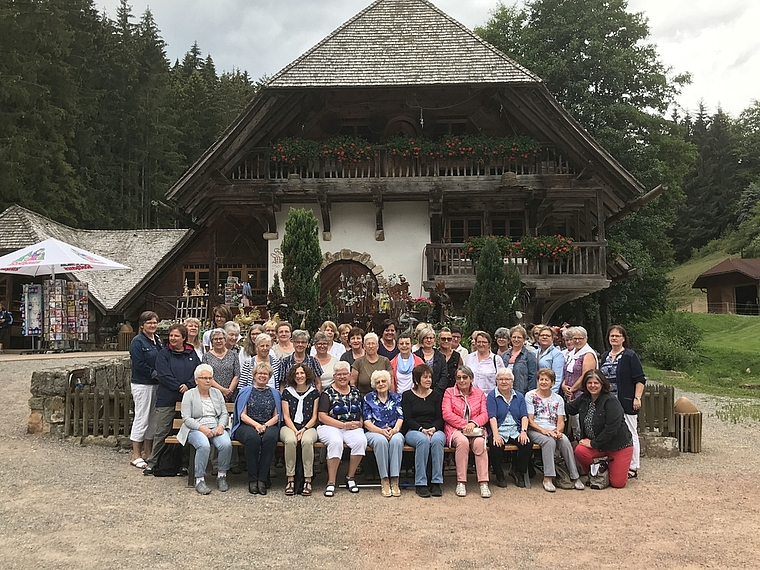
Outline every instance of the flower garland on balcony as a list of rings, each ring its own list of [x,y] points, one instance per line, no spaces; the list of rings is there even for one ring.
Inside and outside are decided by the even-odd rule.
[[[442,159],[460,159],[473,160],[481,164],[496,160],[506,159],[512,162],[520,160],[528,160],[537,155],[540,150],[540,144],[532,138],[522,136],[514,137],[489,137],[478,135],[464,135],[444,137],[435,142],[425,139],[418,139],[402,136],[394,137],[386,142],[386,148],[389,154],[404,158],[411,157],[415,158],[426,157]]]
[[[519,241],[513,242],[506,236],[480,236],[468,238],[465,244],[465,252],[473,261],[477,262],[481,251],[487,240],[496,240],[497,247],[503,257],[522,257],[532,261],[536,261],[544,259],[551,260],[559,260],[570,256],[578,247],[572,244],[574,239],[557,234],[550,236],[522,236]]]
[[[558,234],[551,236],[523,236],[519,241],[515,243],[515,253],[530,260],[539,260],[543,259],[554,260],[562,259],[567,257],[578,248],[573,245],[572,238],[565,237]]]
[[[473,160],[481,164],[495,160],[526,161],[537,155],[540,150],[539,142],[525,136],[507,137],[489,137],[477,135],[464,135],[443,137],[437,141],[421,138],[412,138],[405,136],[395,136],[385,142],[385,149],[390,155],[402,158],[415,158],[426,157],[442,159],[458,159]],[[335,160],[339,163],[356,163],[375,160],[375,150],[370,142],[360,137],[346,136],[336,136],[321,142],[297,137],[284,138],[272,144],[271,160],[276,164],[289,165],[304,165],[322,158]]]
[[[304,165],[322,158],[331,159],[341,164],[348,163],[356,163],[374,160],[375,154],[373,147],[369,142],[359,137],[343,136],[337,136],[322,142],[295,137],[289,137],[278,141],[272,145],[271,161],[277,164],[290,165]]]

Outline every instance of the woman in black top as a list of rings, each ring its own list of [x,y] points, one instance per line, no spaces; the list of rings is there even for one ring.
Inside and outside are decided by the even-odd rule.
[[[296,493],[295,481],[297,453],[297,446],[301,445],[304,482],[301,494],[306,497],[312,495],[312,484],[314,456],[314,444],[318,439],[316,427],[317,423],[318,407],[316,403],[320,395],[316,388],[316,375],[309,367],[302,364],[297,364],[289,369],[285,381],[286,386],[282,394],[283,424],[280,429],[280,439],[284,445],[287,482],[285,494],[291,496]]]
[[[624,487],[628,479],[628,472],[633,451],[632,437],[625,421],[623,408],[618,399],[610,393],[611,388],[609,382],[601,370],[588,370],[581,378],[582,395],[576,399],[567,403],[565,409],[567,415],[579,415],[581,438],[575,450],[576,459],[587,474],[594,459],[607,455],[610,459],[609,469],[610,485],[617,488]]]
[[[445,441],[444,426],[441,409],[442,392],[432,389],[433,370],[426,364],[420,364],[413,369],[413,389],[402,393],[402,408],[404,416],[405,443],[415,448],[415,484],[417,494],[422,497],[442,496],[441,485],[443,481],[443,461]],[[429,458],[431,463],[432,476],[428,487],[427,467]]]

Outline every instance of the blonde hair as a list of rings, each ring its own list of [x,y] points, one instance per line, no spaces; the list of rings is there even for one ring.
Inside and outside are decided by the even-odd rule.
[[[191,322],[197,325],[198,329],[198,333],[191,343],[195,349],[200,349],[202,344],[201,323],[199,319],[193,317],[189,317],[184,320],[185,327]]]

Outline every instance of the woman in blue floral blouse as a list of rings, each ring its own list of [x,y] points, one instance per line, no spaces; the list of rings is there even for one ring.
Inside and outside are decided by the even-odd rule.
[[[367,431],[365,435],[369,446],[373,449],[376,459],[381,482],[381,492],[384,497],[400,497],[399,476],[404,444],[404,436],[400,433],[403,423],[403,413],[400,394],[390,391],[391,379],[390,373],[386,370],[377,370],[371,374],[371,384],[373,391],[365,395],[363,407],[364,426]]]

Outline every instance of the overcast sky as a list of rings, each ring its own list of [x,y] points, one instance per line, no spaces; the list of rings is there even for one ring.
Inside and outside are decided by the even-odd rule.
[[[274,74],[369,4],[373,0],[153,0],[131,0],[130,4],[137,19],[149,6],[167,44],[167,53],[171,61],[180,59],[196,40],[204,55],[211,54],[219,72],[236,68],[247,70],[254,79]],[[693,111],[701,98],[712,113],[720,106],[735,117],[754,100],[760,98],[760,34],[756,31],[760,17],[760,1],[754,0],[629,0],[629,11],[643,12],[649,20],[652,41],[657,45],[662,62],[676,73],[691,72],[694,82],[684,89],[680,102],[682,108]],[[471,29],[486,22],[498,0],[432,0],[436,6]],[[118,0],[96,0],[97,7],[115,18]]]

